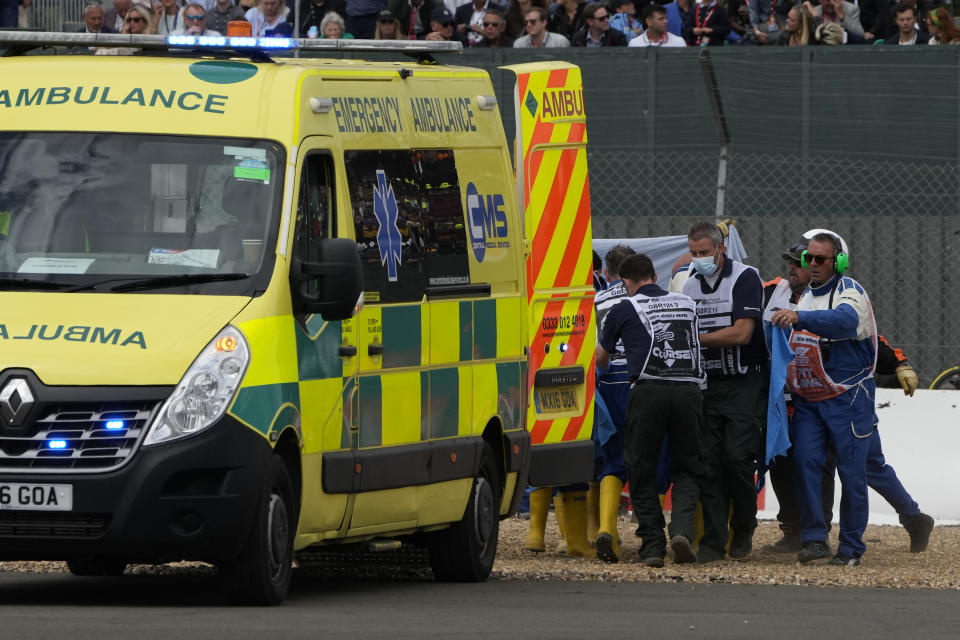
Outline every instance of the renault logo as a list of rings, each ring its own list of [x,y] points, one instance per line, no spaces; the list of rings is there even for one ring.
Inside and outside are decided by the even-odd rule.
[[[26,380],[22,378],[11,378],[0,392],[0,418],[3,424],[11,426],[21,426],[34,403],[35,399]]]

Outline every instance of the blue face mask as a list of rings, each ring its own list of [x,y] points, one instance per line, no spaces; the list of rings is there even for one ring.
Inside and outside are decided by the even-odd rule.
[[[718,265],[714,261],[714,256],[709,257],[693,258],[692,261],[694,269],[699,273],[705,277],[709,277],[715,273]]]

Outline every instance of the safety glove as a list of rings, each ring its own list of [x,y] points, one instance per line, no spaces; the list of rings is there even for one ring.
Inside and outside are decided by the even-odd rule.
[[[896,368],[895,372],[899,383],[903,390],[905,395],[912,397],[918,386],[919,381],[917,375],[913,369],[909,364],[904,363]]]

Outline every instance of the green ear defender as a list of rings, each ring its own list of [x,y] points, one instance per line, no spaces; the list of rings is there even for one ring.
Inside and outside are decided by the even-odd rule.
[[[847,271],[849,267],[849,259],[848,254],[844,252],[841,252],[836,255],[835,262],[835,269],[836,273],[841,275]],[[808,251],[804,250],[801,254],[800,264],[803,269],[809,269],[809,264],[806,259]]]

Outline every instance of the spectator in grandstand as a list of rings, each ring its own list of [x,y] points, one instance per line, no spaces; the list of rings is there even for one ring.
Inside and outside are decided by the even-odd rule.
[[[458,36],[466,46],[473,46],[483,38],[483,17],[488,9],[495,8],[502,10],[502,6],[489,0],[471,0],[459,6],[454,15],[455,30]]]
[[[182,11],[178,4],[178,0],[154,0],[152,7],[152,24],[156,33],[163,35],[169,34],[183,27]]]
[[[514,48],[556,48],[569,47],[570,43],[568,39],[561,35],[547,30],[548,15],[546,10],[541,7],[534,7],[525,14],[525,25],[527,34],[517,39],[514,43]]]
[[[747,0],[718,0],[723,8],[727,11],[731,26],[731,32],[727,35],[727,40],[731,42],[737,42],[746,35],[751,34],[752,30],[750,24],[749,8]],[[768,20],[772,20],[772,11]]]
[[[806,46],[812,41],[814,28],[812,17],[805,7],[795,6],[788,13],[785,28],[772,35],[761,32],[757,33],[757,37],[760,42],[776,46]]]
[[[439,9],[446,8],[441,0],[390,0],[388,8],[399,25],[399,34],[403,35],[404,39],[422,39],[430,32],[429,25],[432,14]]]
[[[586,3],[579,0],[562,0],[550,6],[550,10],[548,30],[563,36],[572,42],[573,36],[585,26],[586,22],[584,14]]]
[[[510,0],[505,13],[506,21],[506,34],[515,40],[519,39],[526,34],[525,26],[525,17],[533,7],[539,7],[546,8],[547,5],[545,0]]]
[[[455,37],[454,19],[452,14],[445,8],[439,8],[434,10],[431,16],[430,27],[430,32],[425,36],[425,40],[442,41],[460,40]]]
[[[474,47],[481,48],[513,48],[513,39],[505,34],[506,22],[503,11],[495,8],[489,8],[484,16],[482,24],[483,30],[483,39],[473,45]]]
[[[84,26],[77,31],[81,33],[95,34],[99,33],[117,33],[112,27],[106,25],[104,19],[104,9],[102,3],[98,0],[89,0],[84,4],[82,15]]]
[[[353,34],[355,38],[370,39],[374,37],[377,18],[381,10],[388,8],[388,0],[348,0],[346,10],[346,30]]]
[[[772,0],[748,0],[748,11],[750,26],[756,28],[763,24],[768,24],[772,13]]]
[[[114,0],[112,8],[105,10],[104,19],[104,24],[118,33],[123,29],[123,21],[129,10],[133,0]]]
[[[289,10],[281,0],[261,0],[259,6],[249,9],[245,14],[245,19],[251,24],[252,34],[255,37],[279,35],[292,35],[292,27],[287,21]]]
[[[687,15],[683,30],[683,36],[688,44],[692,46],[722,46],[731,29],[729,18],[725,9],[714,0],[701,0]]]
[[[692,0],[675,0],[663,6],[667,12],[668,30],[672,34],[683,37],[683,29],[688,19],[688,16],[692,13],[696,3]]]
[[[816,23],[836,22],[848,33],[864,36],[864,30],[860,22],[860,10],[856,5],[845,0],[820,0],[819,6],[814,6],[810,0],[805,0],[804,5],[813,17]]]
[[[184,27],[174,32],[176,34],[203,36],[210,35],[222,35],[219,31],[208,29],[206,21],[207,14],[202,4],[193,1],[184,8],[183,13]]]
[[[124,20],[124,25],[120,33],[138,35],[147,35],[154,34],[153,17],[152,10],[145,5],[136,3],[131,6]],[[127,47],[106,48],[100,47],[94,51],[94,55],[132,55],[141,50],[139,48]]]
[[[884,14],[889,10],[889,8],[896,4],[895,0],[858,0],[857,4],[860,10],[860,20],[865,32],[865,37],[869,40],[873,39],[866,32],[870,31],[876,23],[879,15]]]
[[[895,7],[896,15],[897,33],[885,39],[885,44],[890,45],[923,45],[928,43],[930,37],[927,32],[918,30],[916,26],[917,22],[917,9],[915,5],[902,2]]]
[[[666,10],[660,5],[652,3],[643,7],[641,15],[646,28],[640,35],[629,42],[629,47],[686,47],[686,43],[681,37],[667,31],[668,22]]]
[[[626,46],[627,42],[625,36],[620,32],[610,28],[610,13],[605,4],[594,2],[586,6],[583,13],[586,19],[586,25],[575,34],[571,40],[572,47],[589,47]]]
[[[636,18],[636,12],[634,0],[612,0],[611,7],[616,10],[614,14],[610,19],[610,27],[623,33],[628,43],[641,34],[643,30],[642,21]]]
[[[227,26],[230,21],[245,21],[245,10],[239,6],[232,0],[216,0],[213,6],[207,10],[206,21],[208,29],[214,30],[223,34],[227,34]]]
[[[919,0],[900,0],[900,2],[888,4],[888,8],[881,11],[875,24],[865,32],[865,37],[869,40],[887,40],[900,34],[900,28],[898,22],[898,14],[904,11],[900,9],[904,4],[913,7],[915,21],[913,27],[926,34],[926,16],[928,12],[926,3]]]
[[[0,28],[8,28],[13,29],[18,27],[19,19],[19,14],[20,0],[0,0]]]
[[[944,7],[941,7],[929,12],[927,16],[927,27],[931,37],[928,43],[932,45],[945,44],[960,44],[960,33],[950,13]]]
[[[347,32],[344,19],[337,12],[328,12],[321,21],[319,32],[319,37],[323,39],[353,39],[353,35]]]
[[[311,28],[315,28],[318,34],[322,34],[320,24],[324,17],[330,12],[335,12],[342,16],[346,16],[346,6],[347,4],[345,0],[302,0],[300,7],[300,37],[308,37]]]
[[[835,45],[860,44],[866,44],[867,41],[861,36],[856,34],[846,32],[837,22],[827,22],[818,25],[814,32],[813,42],[820,45],[834,46]]]
[[[384,9],[378,16],[377,25],[375,30],[374,39],[381,40],[407,40],[407,35],[402,31],[400,22],[389,9]]]

